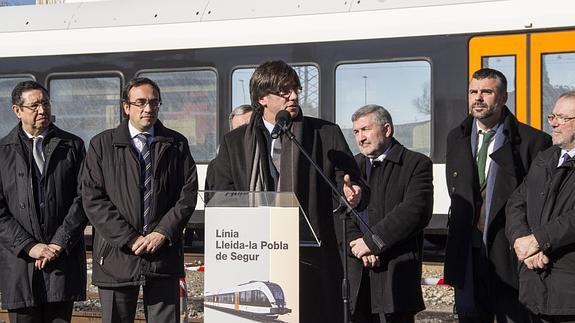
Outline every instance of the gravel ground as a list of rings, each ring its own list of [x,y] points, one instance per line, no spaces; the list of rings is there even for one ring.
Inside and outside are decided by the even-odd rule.
[[[422,286],[423,295],[426,306],[426,310],[418,314],[416,318],[416,322],[423,323],[446,323],[457,322],[456,317],[452,314],[453,304],[453,288],[446,286]],[[189,318],[203,318],[203,280],[204,276],[203,272],[192,271],[188,271],[186,279],[188,300],[187,305]],[[88,280],[88,300],[84,302],[77,302],[75,305],[75,311],[98,311],[100,307],[97,290]],[[432,278],[438,278],[442,277],[443,271],[443,266],[439,265],[425,265],[423,268],[423,277]],[[143,309],[142,302],[139,300],[137,316],[143,317]],[[91,270],[91,259],[88,259],[88,270]]]

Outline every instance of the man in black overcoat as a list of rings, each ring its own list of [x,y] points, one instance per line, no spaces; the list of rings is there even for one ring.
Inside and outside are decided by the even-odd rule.
[[[446,175],[451,204],[445,262],[445,281],[455,287],[455,304],[460,322],[506,322],[525,322],[528,318],[528,312],[517,300],[518,279],[516,270],[518,262],[505,235],[505,207],[507,200],[516,187],[521,183],[537,153],[551,145],[550,136],[518,121],[505,105],[507,98],[507,80],[501,72],[486,68],[475,71],[470,82],[468,94],[469,116],[457,127],[450,132],[447,138]]]
[[[214,190],[294,192],[321,242],[321,247],[300,248],[300,322],[340,322],[342,317],[341,289],[340,285],[342,269],[334,229],[335,221],[331,211],[336,207],[331,190],[296,147],[286,136],[273,140],[270,136],[276,122],[275,117],[280,110],[287,110],[291,116],[290,128],[295,137],[332,182],[337,184],[353,207],[360,205],[362,195],[360,185],[354,183],[361,182],[359,171],[340,128],[331,122],[304,116],[298,101],[301,86],[299,78],[294,69],[283,61],[270,61],[262,64],[256,69],[250,80],[250,97],[255,110],[248,125],[237,128],[224,136],[215,163]]]
[[[83,233],[87,220],[83,210],[79,193],[79,174],[85,155],[84,143],[80,138],[56,127],[51,121],[51,105],[47,89],[32,80],[17,84],[12,93],[12,108],[20,122],[8,135],[0,140],[0,279],[2,308],[8,310],[10,322],[70,322],[74,301],[84,300],[86,296],[86,259]]]
[[[361,152],[355,157],[363,175],[370,188],[370,201],[366,210],[361,213],[361,217],[366,221],[366,227],[356,219],[348,222],[349,265],[350,297],[354,323],[371,323],[390,322],[405,323],[414,322],[414,315],[425,308],[420,283],[423,240],[423,230],[431,219],[433,205],[432,162],[427,156],[407,149],[393,137],[394,129],[391,116],[387,110],[377,105],[367,105],[356,111],[352,117],[354,135]],[[383,246],[378,246],[374,241],[367,227],[383,241]]]
[[[514,248],[516,254],[521,263],[519,267],[519,299],[533,314],[533,322],[575,322],[575,138],[575,90],[561,94],[552,112],[547,118],[552,128],[552,137],[554,146],[540,153],[534,161],[524,181],[510,198],[507,204],[507,216],[506,233]]]

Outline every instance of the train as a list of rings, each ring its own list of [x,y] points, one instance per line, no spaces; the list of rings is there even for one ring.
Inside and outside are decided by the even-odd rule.
[[[289,314],[293,311],[286,306],[286,302],[283,290],[280,285],[273,282],[265,281],[250,281],[234,287],[219,290],[216,292],[206,292],[204,298],[204,306],[210,308],[231,313],[252,317],[260,319],[275,320],[281,315]]]
[[[17,122],[10,108],[10,91],[18,81],[33,79],[43,84],[50,90],[55,124],[82,137],[86,143],[98,132],[116,126],[123,116],[119,105],[122,85],[134,76],[147,76],[161,86],[163,102],[160,118],[164,124],[181,132],[188,138],[192,154],[199,166],[200,183],[204,182],[207,164],[215,157],[219,142],[228,129],[228,114],[236,106],[249,102],[249,79],[256,66],[267,60],[281,59],[295,67],[302,81],[300,103],[304,114],[319,117],[339,124],[353,152],[358,152],[353,136],[350,116],[358,107],[372,103],[383,105],[391,112],[396,128],[395,137],[407,147],[430,156],[434,163],[434,215],[425,233],[429,241],[444,242],[449,215],[449,198],[445,181],[446,134],[467,115],[467,87],[471,73],[481,67],[500,69],[509,79],[509,109],[524,123],[549,131],[545,118],[559,94],[575,87],[575,6],[571,0],[379,0],[296,0],[274,1],[182,0],[150,1],[123,0],[119,1],[76,1],[62,4],[0,7],[0,136],[5,135]],[[190,227],[202,225],[201,207],[191,220]]]

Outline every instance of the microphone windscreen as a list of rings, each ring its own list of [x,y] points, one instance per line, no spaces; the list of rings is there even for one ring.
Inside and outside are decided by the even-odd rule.
[[[277,123],[281,121],[286,122],[290,120],[291,118],[291,117],[290,113],[286,110],[280,110],[276,115],[275,121]]]

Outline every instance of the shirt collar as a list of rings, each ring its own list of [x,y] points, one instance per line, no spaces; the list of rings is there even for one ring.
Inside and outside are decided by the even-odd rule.
[[[390,150],[393,145],[393,139],[390,144],[383,153],[376,158],[370,158],[370,162],[373,164],[374,160],[376,162],[383,162],[383,161],[386,157],[388,154]]]
[[[477,134],[479,134],[485,132],[485,131],[480,128],[478,123],[480,122],[476,119],[475,118],[476,126],[476,130]],[[501,124],[501,122],[498,122],[494,127],[490,129],[490,131],[494,131],[496,134],[497,130]]]
[[[273,124],[272,124],[263,118],[262,117],[263,123],[264,125],[270,134],[271,134],[273,130],[275,125]]]
[[[29,133],[23,128],[22,129],[23,133],[30,139],[33,139],[35,137],[45,138],[48,132],[48,129],[45,129],[40,135],[36,136],[34,136]]]
[[[572,159],[575,155],[575,148],[573,149],[572,149],[568,151],[564,149],[561,149],[561,153],[560,156],[564,156],[565,153],[569,154],[569,155]]]
[[[128,121],[128,126],[130,134],[130,136],[132,139],[134,138],[141,133],[146,133],[150,135],[150,137],[153,137],[154,135],[154,128],[153,126],[149,129],[148,130],[143,132],[137,129],[132,125],[130,121]]]

